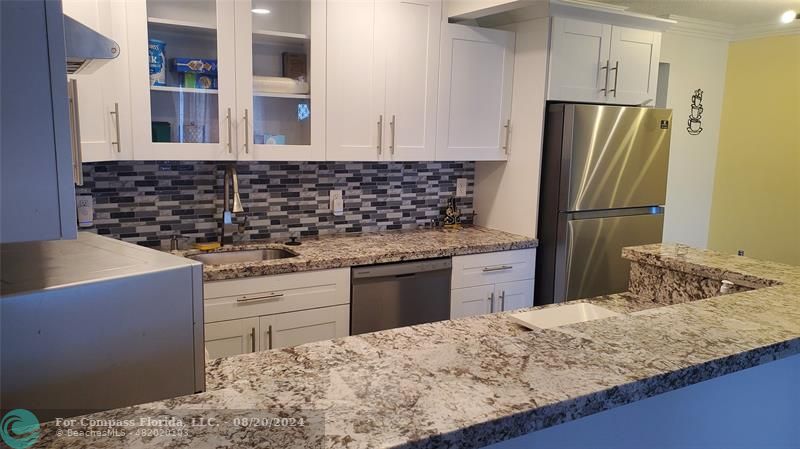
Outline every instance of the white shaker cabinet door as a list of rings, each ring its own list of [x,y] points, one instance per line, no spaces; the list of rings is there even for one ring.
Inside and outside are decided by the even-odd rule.
[[[349,305],[342,305],[329,307],[264,316],[260,317],[261,341],[261,350],[267,350],[294,346],[312,342],[348,336],[349,332]]]
[[[451,24],[445,24],[442,33],[438,101],[436,160],[505,160],[510,149],[508,143],[514,124],[510,124],[515,34],[508,31]]]
[[[385,31],[386,59],[386,92],[385,125],[388,153],[384,153],[384,159],[421,161],[434,159],[436,132],[436,96],[439,61],[439,48],[441,29],[441,2],[437,0],[379,2],[379,26]]]
[[[613,28],[609,25],[559,17],[554,17],[552,21],[548,91],[548,100],[567,101],[606,102],[607,90],[606,85],[613,76],[608,74],[609,53]]]
[[[609,102],[619,104],[641,104],[649,100],[651,106],[655,102],[658,77],[658,65],[660,50],[661,33],[653,31],[634,29],[616,26],[612,28],[611,41],[609,79]]]
[[[77,81],[77,97],[82,156],[82,162],[121,160],[129,160],[133,159],[131,128],[130,86],[127,42],[127,20],[125,2],[101,0],[63,0],[63,13],[117,42],[121,49],[121,54],[112,60],[106,62],[91,73],[79,73],[68,77]]]
[[[455,289],[451,291],[451,309],[450,318],[454,319],[480,315],[491,313],[494,311],[495,286],[492,284],[474,287]]]
[[[380,30],[376,25],[376,2],[372,0],[329,0],[327,4],[326,107],[326,160],[359,161],[379,160],[386,149],[382,141],[385,99],[385,52]]]
[[[496,311],[506,311],[519,309],[533,306],[533,288],[534,282],[532,278],[528,280],[502,283],[496,284],[495,289],[495,295],[497,303],[496,307]]]
[[[257,351],[260,346],[259,337],[259,320],[256,316],[252,318],[238,319],[205,324],[205,348],[209,355],[209,359],[213,359]]]

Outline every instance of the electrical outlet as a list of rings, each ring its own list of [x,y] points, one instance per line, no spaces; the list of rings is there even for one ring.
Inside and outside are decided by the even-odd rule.
[[[467,194],[467,179],[465,178],[457,178],[456,189],[456,196],[459,197],[465,197]]]
[[[331,190],[329,193],[330,199],[329,208],[333,213],[335,215],[342,215],[343,211],[343,190]]]

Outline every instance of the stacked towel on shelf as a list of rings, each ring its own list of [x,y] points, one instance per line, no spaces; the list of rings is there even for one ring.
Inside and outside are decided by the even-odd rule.
[[[305,81],[284,77],[254,76],[253,79],[253,90],[259,92],[294,94],[307,94],[309,91],[309,84]]]

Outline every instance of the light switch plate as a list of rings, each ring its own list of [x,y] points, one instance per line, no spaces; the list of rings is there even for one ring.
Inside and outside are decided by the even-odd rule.
[[[330,190],[329,193],[330,200],[329,205],[329,209],[333,211],[337,208],[335,206],[338,201],[339,205],[343,204],[343,190]]]
[[[456,189],[456,196],[459,197],[465,197],[467,194],[467,179],[465,178],[457,178]]]

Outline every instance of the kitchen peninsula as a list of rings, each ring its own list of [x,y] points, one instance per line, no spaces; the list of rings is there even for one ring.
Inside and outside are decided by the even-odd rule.
[[[742,370],[800,354],[800,268],[694,249],[684,252],[669,244],[627,248],[623,256],[632,261],[631,292],[587,300],[622,314],[616,317],[562,326],[556,329],[527,330],[512,323],[507,312],[409,327],[216,360],[207,366],[208,392],[95,414],[88,418],[113,421],[158,416],[216,420],[226,425],[190,427],[184,436],[140,436],[131,432],[123,437],[72,438],[55,436],[59,426],[52,422],[43,425],[38,447],[311,447],[340,448],[395,447],[480,447],[497,443]],[[253,415],[303,420],[305,426],[266,427],[231,425]],[[734,282],[736,293],[716,297],[721,280]]]

